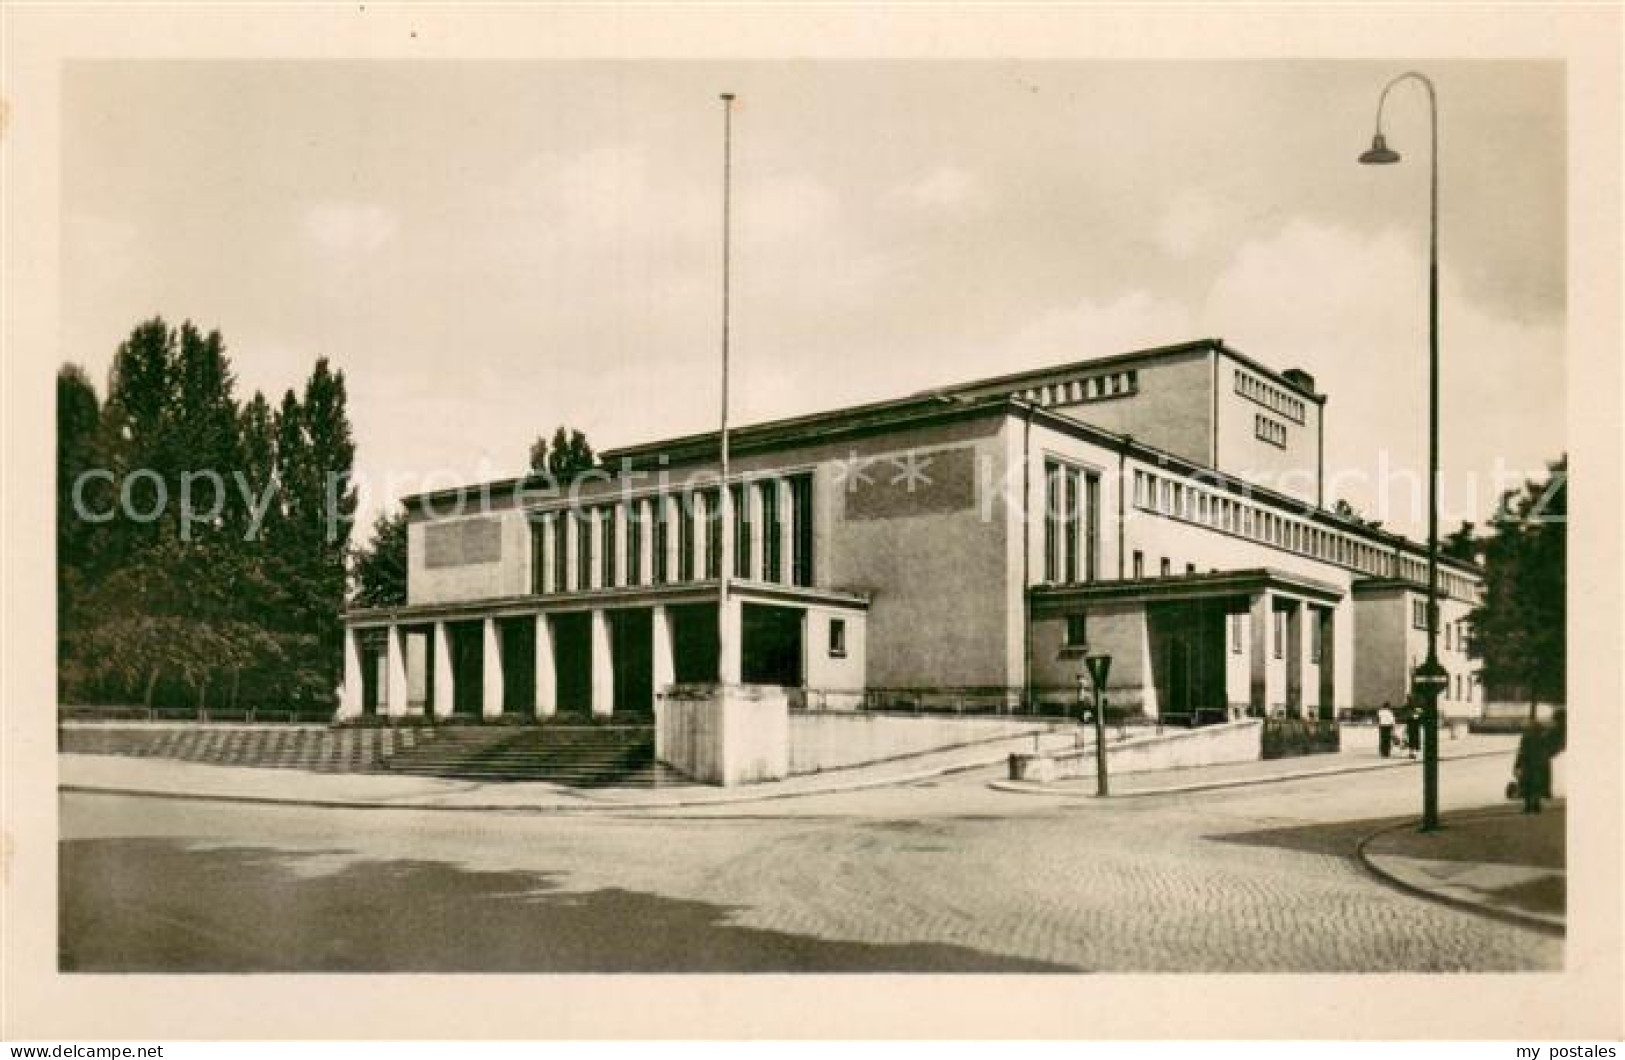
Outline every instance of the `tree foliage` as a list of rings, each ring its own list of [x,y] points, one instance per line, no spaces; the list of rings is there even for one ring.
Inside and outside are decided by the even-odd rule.
[[[1566,678],[1566,586],[1567,456],[1549,465],[1547,477],[1505,494],[1488,536],[1481,543],[1486,576],[1485,601],[1471,613],[1472,654],[1484,662],[1483,678],[1491,696],[1519,695],[1534,702],[1564,702]]]
[[[404,605],[407,601],[408,525],[406,512],[401,510],[393,514],[381,514],[375,520],[369,545],[356,551],[352,567],[355,588],[352,600],[355,605],[363,607],[384,607]]]
[[[137,326],[116,352],[103,403],[81,369],[65,365],[58,378],[59,691],[64,702],[135,702],[151,707],[240,708],[249,705],[317,709],[329,706],[342,668],[341,627],[350,526],[356,501],[350,479],[354,456],[343,375],[319,360],[300,396],[289,390],[275,411],[259,392],[240,404],[224,340],[187,322],[175,329],[156,317]]]
[[[559,485],[567,485],[583,472],[596,466],[595,453],[582,432],[560,425],[555,431],[550,442],[540,434],[531,445],[529,459],[531,473],[549,478]]]

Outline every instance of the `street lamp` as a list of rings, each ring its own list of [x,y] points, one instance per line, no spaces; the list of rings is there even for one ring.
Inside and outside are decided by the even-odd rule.
[[[1435,87],[1427,76],[1410,70],[1391,80],[1382,90],[1377,107],[1375,134],[1370,148],[1359,156],[1361,164],[1384,165],[1399,163],[1401,155],[1388,147],[1382,132],[1382,113],[1390,91],[1401,82],[1412,80],[1426,88],[1431,126],[1429,273],[1429,426],[1427,652],[1425,661],[1415,674],[1415,687],[1421,693],[1424,713],[1423,814],[1420,829],[1425,832],[1438,829],[1438,697],[1444,680],[1448,679],[1437,655],[1438,619],[1438,504],[1437,500],[1439,419],[1438,202],[1438,120]]]

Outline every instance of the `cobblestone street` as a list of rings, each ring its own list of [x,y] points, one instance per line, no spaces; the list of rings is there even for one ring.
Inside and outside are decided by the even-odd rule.
[[[1099,801],[992,792],[989,769],[895,788],[710,808],[584,817],[258,806],[70,794],[63,796],[62,966],[78,970],[852,971],[1496,971],[1561,967],[1562,940],[1401,893],[1374,879],[1352,856],[1359,838],[1415,810],[1419,773],[1402,769],[1181,795]],[[1446,812],[1496,803],[1510,763],[1497,756],[1446,763],[1442,782]]]

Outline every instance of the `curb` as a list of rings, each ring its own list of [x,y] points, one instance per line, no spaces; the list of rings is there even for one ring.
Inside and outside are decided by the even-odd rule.
[[[389,802],[171,791],[86,784],[57,784],[60,793],[262,805],[296,806],[327,809],[392,810],[495,813],[546,815],[645,813],[653,810],[706,808],[843,793],[905,785],[939,777],[991,767],[1006,762],[1008,755],[1002,754],[995,758],[952,764],[895,776],[857,780],[794,791],[757,791],[699,799],[535,804],[450,804],[407,801]]]
[[[1375,859],[1382,856],[1369,854],[1367,850],[1368,845],[1382,836],[1404,829],[1415,828],[1416,821],[1408,821],[1397,824],[1387,825],[1363,837],[1356,845],[1356,860],[1372,876],[1380,882],[1406,894],[1493,919],[1534,930],[1553,937],[1566,937],[1566,915],[1563,923],[1555,923],[1549,920],[1458,897],[1408,882],[1382,868]],[[1483,814],[1478,816],[1457,816],[1456,821],[1493,819],[1499,814]]]
[[[1406,760],[1401,761],[1375,762],[1259,777],[1195,783],[1112,793],[1106,798],[1115,799],[1194,793],[1374,771],[1420,765],[1420,761]],[[1006,780],[989,782],[989,787],[1003,792],[1074,799],[1094,799],[1099,797],[1089,792],[1060,791],[1042,784]],[[1515,754],[1514,748],[1471,752],[1442,759],[1442,763],[1503,755]]]

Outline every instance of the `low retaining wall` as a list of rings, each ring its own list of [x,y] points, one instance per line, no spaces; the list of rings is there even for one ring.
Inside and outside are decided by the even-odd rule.
[[[362,772],[380,768],[383,760],[416,742],[419,733],[412,729],[348,729],[309,725],[256,725],[209,723],[63,723],[58,730],[58,748],[61,753],[70,753],[165,758],[222,765],[269,768],[294,768],[327,772]]]
[[[1261,760],[1262,753],[1262,721],[1255,719],[1242,721],[1188,730],[1164,730],[1161,734],[1133,737],[1112,744],[1108,730],[1108,776]],[[1062,779],[1091,778],[1095,776],[1095,753],[1092,742],[1087,748],[1040,754],[1012,754],[1009,759],[1010,779],[1041,783]]]
[[[678,686],[658,696],[655,705],[656,759],[699,782],[724,786],[782,779],[788,770],[788,698],[781,686]]]
[[[806,774],[849,767],[935,751],[1050,731],[1054,726],[1051,722],[1000,718],[964,718],[948,716],[875,714],[840,712],[796,712],[789,716],[789,773]]]

